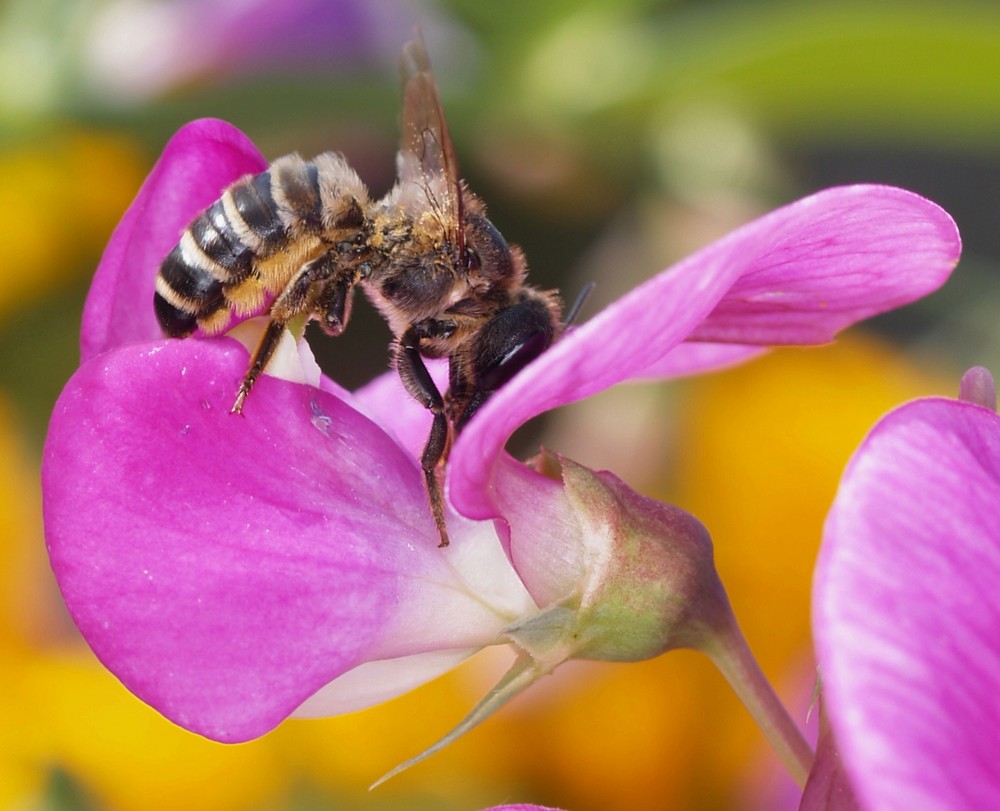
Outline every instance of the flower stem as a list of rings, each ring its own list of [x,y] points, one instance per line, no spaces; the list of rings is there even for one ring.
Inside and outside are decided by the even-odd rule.
[[[727,620],[711,636],[711,641],[701,647],[727,680],[762,731],[780,760],[799,786],[804,787],[814,760],[814,752],[780,700],[756,661],[733,615],[729,612]]]

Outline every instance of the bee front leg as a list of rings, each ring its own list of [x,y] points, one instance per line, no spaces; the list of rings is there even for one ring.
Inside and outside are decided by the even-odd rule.
[[[421,457],[421,463],[432,514],[440,536],[439,547],[446,547],[449,543],[445,517],[444,500],[442,486],[438,473],[438,465],[445,456],[449,441],[449,425],[445,412],[444,400],[428,371],[419,350],[420,337],[416,326],[411,326],[398,341],[395,348],[395,365],[401,380],[408,393],[432,413],[433,417],[430,433]]]

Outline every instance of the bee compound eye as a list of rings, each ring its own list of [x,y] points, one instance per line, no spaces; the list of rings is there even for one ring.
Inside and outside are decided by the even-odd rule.
[[[509,349],[506,354],[493,365],[481,370],[478,382],[480,388],[485,391],[493,391],[499,388],[507,382],[518,372],[539,356],[547,349],[551,342],[551,335],[544,331],[538,330],[522,337],[521,342]]]
[[[539,356],[551,345],[554,334],[554,327],[551,315],[543,302],[538,300],[527,300],[512,305],[500,311],[480,332],[473,361],[476,379],[476,387],[483,392],[491,392],[501,387],[523,368]]]
[[[475,214],[468,217],[466,236],[466,255],[467,269],[480,271],[489,279],[509,278],[513,271],[513,262],[510,249],[505,239],[491,222],[482,215]],[[475,265],[467,264],[471,261],[475,261]]]

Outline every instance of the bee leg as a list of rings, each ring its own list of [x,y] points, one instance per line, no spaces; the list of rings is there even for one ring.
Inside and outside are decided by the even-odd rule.
[[[409,394],[433,414],[431,430],[421,457],[421,463],[432,514],[440,536],[439,547],[446,547],[449,543],[445,518],[444,499],[441,481],[438,474],[438,467],[446,452],[449,439],[449,427],[445,411],[444,400],[428,371],[419,351],[419,337],[417,329],[411,326],[396,344],[396,368],[402,382]]]
[[[251,358],[248,369],[239,387],[235,401],[230,413],[242,413],[243,403],[250,392],[257,379],[266,367],[278,345],[283,331],[287,323],[287,319],[273,319],[269,322]]]
[[[350,293],[356,281],[355,273],[345,273],[339,269],[336,258],[329,254],[324,254],[301,269],[274,301],[269,310],[269,322],[251,357],[248,369],[239,388],[231,413],[241,413],[243,404],[257,379],[262,374],[278,346],[284,329],[293,318],[304,313],[311,314],[319,312],[324,330],[330,334],[339,335],[346,325],[350,310]]]
[[[350,316],[352,300],[352,292],[357,280],[352,277],[345,277],[331,280],[324,284],[316,299],[315,310],[319,316],[319,325],[326,334],[335,337],[340,336],[346,327]]]
[[[444,499],[442,485],[437,469],[438,462],[443,457],[448,435],[448,424],[443,412],[434,412],[431,431],[421,459],[422,466],[432,514],[440,536],[439,548],[449,546],[449,538],[445,518]]]

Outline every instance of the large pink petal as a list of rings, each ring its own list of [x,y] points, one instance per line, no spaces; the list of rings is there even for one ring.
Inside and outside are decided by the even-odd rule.
[[[247,352],[233,340],[187,341],[134,345],[101,355],[79,369],[56,405],[45,449],[43,479],[46,532],[53,567],[71,614],[100,659],[138,696],[181,725],[217,740],[240,741],[266,732],[326,683],[362,662],[439,650],[475,648],[493,640],[509,616],[495,617],[482,597],[492,588],[518,612],[527,602],[494,536],[478,537],[491,526],[456,524],[454,538],[477,541],[441,552],[415,460],[372,422],[335,397],[308,386],[263,376],[240,415],[229,414],[233,393],[246,366]],[[463,567],[491,543],[495,550]],[[392,693],[392,686],[380,686],[372,692]]]
[[[911,302],[936,290],[948,278],[960,255],[961,243],[955,222],[940,207],[912,193],[892,187],[854,185],[811,196],[794,205],[798,222],[766,222],[788,209],[782,209],[756,223],[770,229],[776,245],[768,251],[768,260],[749,265],[704,322],[693,333],[690,340],[766,345],[812,345],[831,341],[841,330],[861,320]]]
[[[743,227],[642,284],[572,332],[514,378],[483,407],[456,443],[451,460],[450,497],[461,513],[481,519],[498,514],[488,490],[496,457],[511,433],[531,417],[658,368],[681,342],[689,339],[740,344],[811,344],[831,340],[837,331],[862,318],[924,295],[945,281],[957,260],[960,246],[954,223],[938,206],[910,192],[883,186],[856,186],[830,189],[794,203]]]
[[[94,277],[84,310],[81,338],[81,362],[110,349],[126,344],[158,339],[162,334],[152,306],[156,274],[163,259],[176,243],[182,231],[198,213],[217,199],[223,189],[243,175],[263,171],[267,164],[250,140],[240,131],[223,121],[204,118],[186,125],[172,138],[111,237]]]
[[[814,628],[829,718],[848,774],[863,807],[873,809],[976,809],[1000,807],[1000,703],[1000,597],[1000,416],[983,408],[958,401],[931,399],[904,405],[879,422],[848,465],[827,523],[814,586]]]

